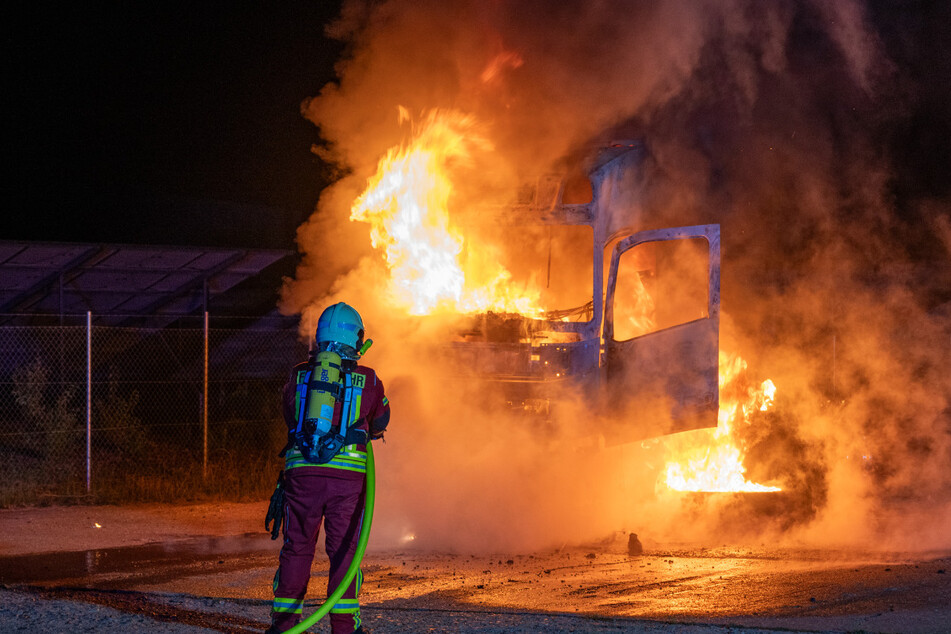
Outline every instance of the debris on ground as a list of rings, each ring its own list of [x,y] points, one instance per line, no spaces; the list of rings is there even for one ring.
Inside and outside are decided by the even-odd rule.
[[[643,547],[641,543],[638,538],[637,534],[630,532],[628,540],[628,554],[631,556],[638,556],[643,554]]]

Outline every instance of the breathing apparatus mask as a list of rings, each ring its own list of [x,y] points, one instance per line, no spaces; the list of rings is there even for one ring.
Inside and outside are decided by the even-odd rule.
[[[357,348],[339,342],[329,341],[324,342],[317,342],[315,350],[315,355],[319,355],[324,352],[328,352],[333,353],[339,356],[341,360],[354,362],[360,359],[362,352]],[[361,347],[364,345],[362,340],[359,342]]]

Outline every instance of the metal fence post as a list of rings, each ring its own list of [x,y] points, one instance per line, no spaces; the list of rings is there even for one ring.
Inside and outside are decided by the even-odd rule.
[[[87,318],[86,322],[87,330],[86,380],[87,393],[86,406],[86,488],[87,494],[91,492],[91,419],[92,399],[91,388],[92,384],[91,377],[91,359],[92,355],[91,351],[92,341],[91,318],[91,311],[87,311]]]
[[[202,413],[203,421],[203,478],[207,478],[208,458],[208,393],[209,371],[209,314],[207,310],[204,313],[204,360],[203,383]]]

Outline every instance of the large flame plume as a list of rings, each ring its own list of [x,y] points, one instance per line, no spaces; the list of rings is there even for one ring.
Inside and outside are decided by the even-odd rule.
[[[481,312],[490,310],[538,316],[538,292],[516,294],[508,283],[512,275],[496,262],[474,257],[463,263],[462,252],[468,237],[449,221],[454,178],[472,162],[472,152],[491,152],[491,143],[477,133],[473,117],[456,111],[432,110],[414,127],[411,141],[386,153],[363,193],[353,203],[350,219],[369,223],[372,246],[383,251],[389,273],[389,291],[392,303],[414,315]],[[667,440],[668,458],[663,479],[668,488],[678,491],[727,492],[770,492],[782,489],[749,481],[745,479],[744,452],[732,430],[738,425],[748,425],[752,411],[767,411],[773,403],[776,388],[769,379],[757,388],[738,390],[732,384],[748,368],[745,359],[721,351],[719,380],[721,397],[717,429],[681,433]],[[616,316],[629,336],[639,336],[655,331],[654,302],[638,275],[631,276],[635,301],[623,304],[630,310]],[[401,121],[409,120],[409,114],[401,108]],[[492,250],[494,245],[482,245],[477,248]]]
[[[450,206],[453,201],[453,178],[472,164],[472,153],[491,151],[491,144],[477,132],[474,117],[456,111],[432,110],[414,127],[412,139],[403,146],[390,149],[381,160],[365,191],[353,204],[350,219],[369,223],[372,246],[383,250],[389,272],[389,296],[394,305],[414,315],[495,311],[538,315],[538,291],[522,291],[511,285],[512,274],[493,259],[494,245],[469,243],[465,258],[466,237],[450,222]],[[401,120],[410,116],[401,108]]]
[[[758,386],[738,390],[732,385],[747,369],[747,362],[738,355],[730,355],[721,351],[719,357],[719,385],[721,394],[717,429],[682,433],[667,439],[668,457],[664,470],[664,485],[676,491],[715,492],[763,492],[780,491],[780,487],[749,482],[745,477],[746,469],[743,464],[745,453],[734,432],[737,425],[750,425],[749,416],[756,411],[767,412],[774,402],[776,387],[768,378]]]

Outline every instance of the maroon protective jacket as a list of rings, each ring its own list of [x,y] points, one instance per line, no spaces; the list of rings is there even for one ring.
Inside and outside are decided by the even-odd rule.
[[[319,465],[307,462],[296,447],[289,448],[285,460],[284,541],[274,582],[274,600],[272,604],[272,631],[284,632],[301,620],[317,539],[321,526],[325,529],[325,545],[330,564],[327,592],[332,592],[342,580],[353,559],[362,523],[365,499],[366,446],[361,444],[346,445],[335,458],[328,463]],[[357,427],[369,432],[374,439],[381,437],[389,422],[390,408],[381,382],[373,370],[364,366],[356,366],[352,373],[364,377]],[[358,595],[363,576],[360,572],[330,612],[332,634],[349,633],[360,627],[361,620]],[[283,412],[289,435],[293,435],[297,425],[297,387],[301,374],[310,368],[306,362],[294,367],[283,393]],[[336,403],[334,423],[340,420],[341,403]]]

